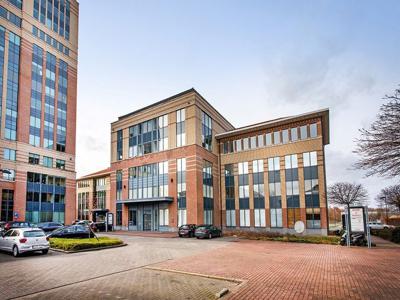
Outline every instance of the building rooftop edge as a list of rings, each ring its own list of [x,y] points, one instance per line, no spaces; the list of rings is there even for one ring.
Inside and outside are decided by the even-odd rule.
[[[322,117],[323,121],[324,143],[329,145],[329,108],[322,109],[297,115],[284,117],[266,121],[237,128],[233,130],[222,133],[215,135],[216,139],[220,139],[230,137],[237,135],[243,134],[258,130],[263,129],[269,128],[288,123],[308,119],[314,117]]]
[[[118,120],[111,123],[112,124],[113,124],[131,116],[146,110],[157,106],[168,102],[176,98],[190,93],[194,93],[197,95],[205,102],[214,110],[219,114],[221,118],[226,121],[229,125],[235,128],[220,112],[203,97],[196,89],[192,87],[192,88],[189,89],[169,97],[151,104],[134,111],[124,115],[118,117]]]
[[[92,173],[85,175],[76,179],[76,181],[82,180],[85,179],[93,178],[103,176],[101,175],[106,175],[111,174],[111,169],[109,166],[108,168]]]

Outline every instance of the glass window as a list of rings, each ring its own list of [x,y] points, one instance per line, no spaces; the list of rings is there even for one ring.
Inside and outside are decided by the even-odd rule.
[[[289,142],[289,130],[287,129],[283,130],[282,131],[282,142],[285,144]]]
[[[258,137],[254,136],[250,138],[250,148],[253,149],[257,148],[257,138]]]
[[[308,138],[307,125],[303,125],[305,126],[301,126],[300,129],[300,139],[302,139],[303,140]]]
[[[16,159],[16,150],[12,149],[4,148],[3,158],[6,160],[8,160],[15,161]]]
[[[210,116],[204,112],[202,110],[202,146],[206,149],[210,151],[212,151],[212,120]]]
[[[243,150],[245,151],[249,149],[249,138],[244,138],[243,141]]]
[[[258,142],[258,147],[264,147],[264,137],[263,135],[259,135],[257,140]]]
[[[176,137],[177,147],[185,146],[186,144],[185,124],[185,109],[181,109],[176,112],[177,123],[176,126]]]
[[[313,138],[317,137],[317,125],[315,122],[314,124],[310,124],[310,137]]]
[[[43,166],[51,168],[53,167],[53,158],[45,156],[43,158]]]
[[[278,131],[279,132],[274,132],[274,144],[277,145],[275,144],[280,144],[281,142],[280,132]]]
[[[291,141],[293,142],[298,140],[298,129],[297,127],[295,128],[291,128]]]
[[[35,165],[39,164],[40,156],[37,154],[29,153],[29,164],[35,164]]]
[[[268,146],[272,145],[272,133],[267,133],[266,136],[266,145]]]
[[[236,140],[235,143],[235,147],[237,152],[243,151],[242,150],[242,140]]]
[[[60,169],[65,170],[65,160],[56,159],[56,168]]]

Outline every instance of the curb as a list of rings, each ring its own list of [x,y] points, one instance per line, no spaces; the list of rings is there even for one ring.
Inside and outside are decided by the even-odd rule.
[[[245,282],[247,281],[245,280],[234,278],[230,278],[219,276],[209,275],[198,273],[188,272],[184,271],[180,271],[171,269],[167,269],[154,267],[145,267],[145,269],[168,272],[174,273],[187,275],[196,276],[212,279],[227,281],[236,283],[240,285],[241,284]]]
[[[57,252],[65,253],[66,254],[70,254],[83,252],[96,251],[109,249],[121,247],[123,247],[129,245],[125,243],[123,244],[116,245],[101,247],[93,248],[76,250],[72,251],[65,250],[54,248],[50,248],[50,250]]]

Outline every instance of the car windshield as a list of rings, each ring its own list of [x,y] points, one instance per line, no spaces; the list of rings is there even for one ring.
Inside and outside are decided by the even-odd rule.
[[[202,230],[209,229],[209,226],[200,226],[196,229]]]
[[[31,231],[25,231],[24,233],[24,237],[41,237],[45,236],[44,232],[40,230],[35,230]]]
[[[189,229],[189,226],[188,225],[185,225],[181,226],[181,229]]]
[[[17,227],[30,227],[30,224],[27,222],[19,222],[17,223],[16,223],[12,226]]]

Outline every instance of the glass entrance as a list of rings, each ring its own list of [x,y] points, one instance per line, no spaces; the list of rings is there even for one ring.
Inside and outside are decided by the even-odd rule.
[[[137,230],[137,210],[131,209],[129,209],[128,220],[128,230]]]
[[[147,212],[144,212],[143,217],[143,230],[146,231],[151,231],[152,229],[152,214]]]

